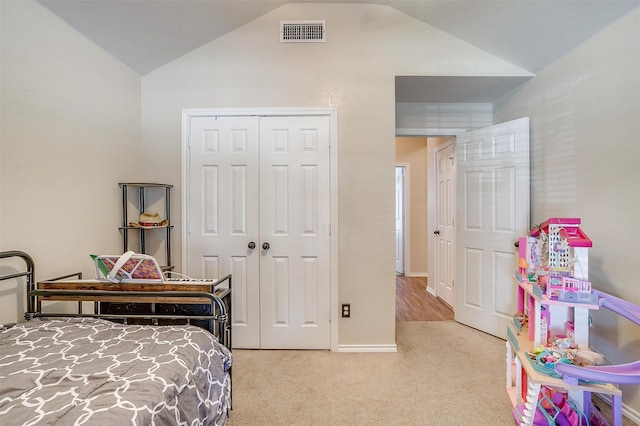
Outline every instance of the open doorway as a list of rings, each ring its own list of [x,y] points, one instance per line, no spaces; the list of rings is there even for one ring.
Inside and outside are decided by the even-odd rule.
[[[517,237],[526,233],[529,225],[529,119],[526,117],[455,134],[455,142],[449,141],[454,147],[450,153],[443,148],[428,154],[429,179],[428,188],[429,200],[428,229],[438,232],[441,226],[455,226],[450,248],[451,273],[453,277],[455,320],[503,339],[515,305],[511,276],[516,267],[517,254],[513,244]],[[429,241],[429,281],[427,289],[435,292],[439,296],[437,283],[431,276],[434,272],[437,278],[440,265],[441,242],[431,237]],[[449,175],[459,182],[434,177],[444,169],[443,165],[452,165]],[[432,197],[438,195],[438,188],[450,185],[450,193],[436,202]],[[439,215],[444,205],[450,210],[448,215]],[[438,215],[452,220],[434,220]],[[428,144],[428,149],[436,149]]]
[[[434,166],[434,148],[444,143],[448,138],[419,136],[413,137],[396,137],[396,264],[401,252],[404,257],[404,267],[401,272],[396,265],[396,321],[418,321],[449,320],[453,319],[453,309],[442,300],[436,293],[435,281],[428,282],[435,279],[435,275],[429,276],[430,257],[436,253],[428,248],[434,245],[428,240],[434,237],[429,220],[430,214],[434,216],[429,183]],[[399,187],[401,173],[405,173],[402,188]],[[404,214],[404,227],[398,225]],[[404,196],[404,203],[400,200],[399,196]]]
[[[404,173],[404,181],[403,188],[396,190],[396,216],[404,216],[404,224],[403,235],[399,235],[396,241],[405,247],[397,247],[397,252],[404,249],[404,266],[403,275],[411,277],[427,277],[427,271],[428,246],[427,211],[427,173],[428,169],[427,146],[427,137],[398,137],[396,141],[396,171]],[[403,194],[404,202],[398,201],[399,192]]]
[[[406,249],[405,245],[406,231],[406,225],[409,219],[406,206],[409,195],[407,186],[406,178],[409,172],[409,164],[405,163],[397,163],[395,170],[395,233],[396,231],[395,269],[397,275],[404,275],[405,271],[405,255]]]

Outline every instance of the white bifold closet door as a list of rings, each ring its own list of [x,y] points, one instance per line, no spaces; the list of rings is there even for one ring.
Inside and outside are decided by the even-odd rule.
[[[239,348],[310,349],[330,349],[330,231],[329,116],[191,116],[188,124],[186,222],[186,266],[188,275],[215,278],[229,273],[233,274],[233,304],[232,308],[233,346]]]

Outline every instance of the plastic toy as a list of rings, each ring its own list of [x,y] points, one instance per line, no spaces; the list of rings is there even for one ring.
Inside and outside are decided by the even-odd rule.
[[[596,366],[580,367],[573,365],[556,363],[554,367],[556,372],[562,376],[564,382],[571,384],[577,384],[581,380],[596,382],[610,383],[620,385],[640,385],[640,360],[634,362],[623,364],[603,366]],[[592,292],[599,297],[599,305],[612,311],[626,318],[640,326],[640,306],[603,292],[596,290]],[[622,396],[612,396],[612,426],[622,426]]]
[[[558,296],[558,300],[569,302],[586,303],[594,303],[591,288],[591,284],[589,281],[566,277],[561,277],[561,289]]]
[[[530,237],[536,238],[536,244],[530,257],[539,259],[537,266],[547,266],[549,276],[562,276],[584,278],[588,277],[587,249],[593,246],[591,241],[579,226],[581,222],[580,218],[551,218],[531,230]]]

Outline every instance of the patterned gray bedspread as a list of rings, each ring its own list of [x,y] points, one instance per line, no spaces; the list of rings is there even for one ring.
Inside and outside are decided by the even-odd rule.
[[[230,379],[228,371],[231,365],[231,353],[208,332],[195,326],[166,326],[124,325],[96,319],[35,319],[0,332],[0,418],[4,425],[27,425],[176,425],[227,424],[230,406]]]

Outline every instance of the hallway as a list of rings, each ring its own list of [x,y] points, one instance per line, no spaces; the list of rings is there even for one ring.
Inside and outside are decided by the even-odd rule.
[[[396,275],[396,322],[424,321],[445,321],[454,319],[454,312],[450,307],[438,298],[426,291],[427,277],[408,277],[401,275]]]

